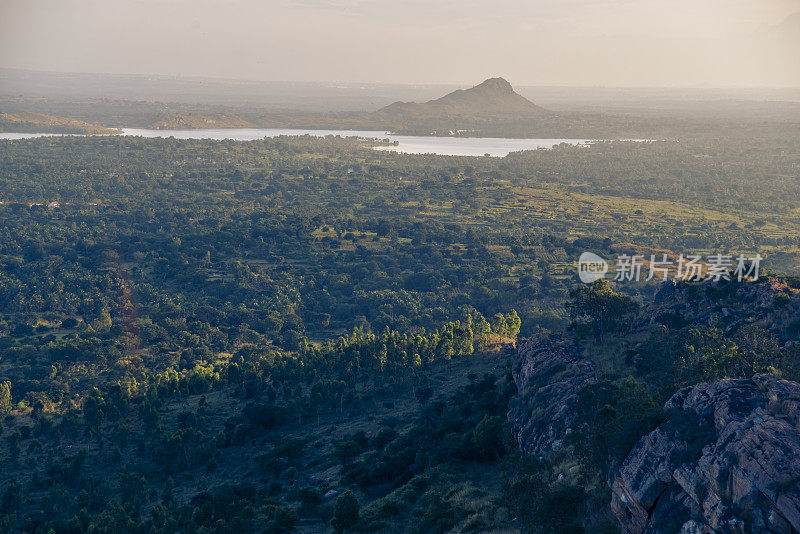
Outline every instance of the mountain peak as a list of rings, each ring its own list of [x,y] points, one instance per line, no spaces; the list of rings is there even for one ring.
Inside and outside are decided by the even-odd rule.
[[[487,90],[500,93],[514,93],[514,90],[512,86],[508,81],[501,77],[497,77],[493,78],[489,78],[471,89],[476,90]]]
[[[473,118],[481,118],[489,120],[537,116],[547,112],[515,92],[511,84],[502,77],[488,79],[469,89],[459,89],[437,99],[424,103],[410,103],[398,102],[384,108],[376,113],[392,116],[404,120],[423,117]]]

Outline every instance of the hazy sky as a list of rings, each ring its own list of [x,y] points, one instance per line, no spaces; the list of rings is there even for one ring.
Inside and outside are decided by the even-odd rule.
[[[467,84],[492,76],[504,76],[517,85],[575,85],[701,87],[800,87],[800,0],[0,0],[0,66],[41,70],[149,74],[166,74],[268,80]]]

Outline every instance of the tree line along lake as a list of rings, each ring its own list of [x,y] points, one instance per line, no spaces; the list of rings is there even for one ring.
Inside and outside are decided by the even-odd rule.
[[[123,128],[123,135],[138,136],[149,138],[201,139],[251,141],[269,137],[310,135],[316,137],[335,136],[387,140],[392,144],[377,146],[377,150],[386,150],[414,154],[430,154],[454,156],[481,156],[504,157],[512,152],[525,150],[548,149],[564,143],[576,146],[585,146],[595,141],[583,139],[536,139],[442,136],[420,136],[398,135],[383,131],[288,129],[259,129],[255,128],[235,129],[211,129],[167,130]],[[47,133],[0,133],[0,139],[13,140],[58,135]]]

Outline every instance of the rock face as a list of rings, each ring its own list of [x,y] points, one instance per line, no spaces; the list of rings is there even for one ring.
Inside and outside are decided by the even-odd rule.
[[[771,332],[782,342],[795,340],[798,336],[791,327],[800,312],[800,289],[792,287],[784,281],[773,278],[763,278],[757,282],[738,283],[710,282],[699,284],[677,283],[673,280],[662,283],[654,298],[654,302],[641,313],[639,327],[644,328],[657,324],[664,324],[678,328],[688,325],[713,325],[733,334],[742,326],[755,325]]]
[[[800,421],[800,384],[758,374],[751,379],[721,380],[681,389],[665,405],[668,421],[640,440],[622,464],[612,484],[612,508],[625,534],[694,533],[773,533],[788,534],[800,532],[800,437],[797,432]]]
[[[564,437],[570,433],[575,416],[578,393],[583,386],[595,382],[595,368],[592,362],[582,358],[581,349],[571,342],[555,337],[539,336],[531,339],[519,348],[512,371],[519,393],[512,400],[508,416],[516,440],[522,452],[541,456],[561,448]]]

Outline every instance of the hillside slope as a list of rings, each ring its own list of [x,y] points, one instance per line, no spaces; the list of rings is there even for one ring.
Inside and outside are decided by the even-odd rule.
[[[227,114],[201,115],[185,114],[160,114],[148,124],[148,128],[163,130],[194,129],[217,128],[253,128],[253,124],[235,115]]]
[[[112,134],[121,133],[120,130],[103,127],[75,119],[48,115],[31,112],[16,112],[12,113],[0,113],[0,132],[45,133],[84,134]]]

